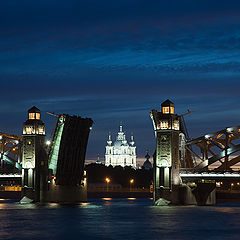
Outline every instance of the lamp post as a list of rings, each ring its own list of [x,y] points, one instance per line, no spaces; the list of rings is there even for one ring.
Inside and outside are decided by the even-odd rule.
[[[111,180],[109,179],[111,178],[106,177],[105,179],[107,186],[107,193],[108,191],[108,185]]]
[[[134,183],[134,179],[130,179],[130,193],[131,191],[131,185],[135,184]]]

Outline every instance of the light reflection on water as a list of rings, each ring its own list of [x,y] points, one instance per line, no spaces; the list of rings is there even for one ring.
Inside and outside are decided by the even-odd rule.
[[[152,199],[90,199],[89,202],[75,205],[64,205],[52,203],[48,204],[24,204],[4,202],[0,202],[0,239],[12,239],[108,239],[193,239],[239,239],[240,221],[240,204],[224,204],[220,206],[212,207],[182,206],[168,206],[160,207],[152,206]]]

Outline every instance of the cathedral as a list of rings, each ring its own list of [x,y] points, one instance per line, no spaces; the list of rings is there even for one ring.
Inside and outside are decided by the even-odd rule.
[[[120,130],[117,135],[116,140],[112,145],[111,134],[109,134],[109,138],[107,142],[105,157],[105,165],[107,166],[111,165],[114,167],[119,165],[123,167],[128,166],[130,166],[136,169],[136,147],[132,135],[129,144],[127,142],[125,134],[122,130],[122,124],[120,124]]]

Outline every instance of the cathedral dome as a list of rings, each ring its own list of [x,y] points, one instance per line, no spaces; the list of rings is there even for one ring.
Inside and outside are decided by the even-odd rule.
[[[145,155],[146,160],[143,165],[143,167],[145,170],[149,170],[152,169],[152,164],[149,159],[150,159],[150,157],[147,151],[146,157]]]
[[[120,148],[122,146],[129,146],[129,145],[126,140],[119,140],[117,139],[114,143],[114,147],[116,148]]]
[[[144,163],[143,166],[144,169],[148,170],[152,169],[152,165],[150,161],[149,160],[148,158]]]
[[[122,130],[122,125],[120,125],[120,132],[119,130],[118,134],[116,138],[116,141],[114,143],[114,147],[119,149],[121,146],[129,146],[127,142],[125,134]]]
[[[120,148],[122,145],[122,141],[120,140],[116,140],[114,143],[114,147],[116,148]]]

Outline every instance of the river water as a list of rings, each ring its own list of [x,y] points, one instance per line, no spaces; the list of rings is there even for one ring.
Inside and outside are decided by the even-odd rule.
[[[84,240],[93,239],[110,239],[139,239],[198,239],[215,239],[219,240],[226,239],[240,239],[240,204],[223,204],[212,207],[182,206],[172,206],[156,207],[152,206],[152,200],[148,199],[110,199],[90,199],[89,202],[73,206],[66,206],[55,204],[39,205],[31,204],[21,205],[15,202],[0,201],[0,239],[12,239],[16,240],[21,239],[80,239]]]

